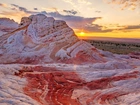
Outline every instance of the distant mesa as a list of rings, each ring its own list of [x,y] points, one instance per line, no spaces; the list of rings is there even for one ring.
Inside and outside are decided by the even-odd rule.
[[[56,20],[52,17],[48,17],[42,14],[37,14],[39,15],[32,15],[29,17],[23,17],[21,20],[20,24],[18,24],[12,20],[8,19],[0,19],[3,23],[4,24],[0,26],[4,28],[1,30],[7,30],[9,31],[5,31],[5,33],[1,35],[0,40],[0,47],[1,45],[0,52],[0,63],[30,63],[28,64],[37,63],[58,62],[73,63],[80,64],[86,62],[100,62],[104,61],[103,57],[102,56],[99,52],[98,50],[88,43],[79,39],[78,38],[75,34],[73,30],[67,25],[65,21],[60,20]]]

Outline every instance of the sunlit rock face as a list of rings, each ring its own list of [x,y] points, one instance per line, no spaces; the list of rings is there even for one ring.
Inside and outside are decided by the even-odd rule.
[[[71,28],[67,26],[66,22],[59,20],[55,20],[54,18],[39,14],[28,17],[23,17],[20,24],[18,25],[14,22],[10,23],[11,21],[5,23],[12,24],[16,27],[12,31],[8,31],[0,36],[0,101],[0,105],[140,105],[140,53],[132,53],[128,55],[122,55],[114,54],[110,52],[104,51],[97,49],[93,46],[86,42],[78,39]],[[6,26],[8,24],[3,24]]]
[[[57,62],[62,62],[66,60],[67,63],[73,63],[73,62],[78,64],[85,61],[94,62],[102,62],[103,60],[102,56],[101,56],[95,48],[88,43],[80,40],[77,37],[74,33],[72,29],[66,24],[66,22],[59,20],[55,20],[54,18],[45,16],[46,15],[38,14],[40,15],[35,15],[28,17],[24,17],[22,18],[18,28],[10,33],[3,35],[0,40],[0,47],[1,45],[0,52],[0,59],[1,59],[0,63],[36,63]]]

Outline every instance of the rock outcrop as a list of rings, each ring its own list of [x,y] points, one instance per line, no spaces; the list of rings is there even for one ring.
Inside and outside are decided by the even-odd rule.
[[[0,36],[2,36],[2,35],[7,33],[10,32],[11,32],[17,28],[18,28],[18,23],[17,23],[13,20],[11,20],[7,18],[0,18]]]
[[[81,60],[85,61],[96,62],[104,61],[102,57],[95,48],[88,43],[78,39],[71,28],[66,24],[66,22],[59,20],[55,20],[54,18],[45,16],[46,15],[38,14],[40,15],[35,15],[28,17],[24,17],[22,18],[18,28],[15,30],[9,33],[2,35],[0,39],[0,47],[1,45],[0,52],[0,59],[1,59],[0,63],[38,63],[55,62],[59,62],[57,61],[63,62],[63,60],[66,60],[67,64],[72,62],[77,63],[81,63]]]
[[[12,103],[14,105],[139,105],[140,103],[139,96],[140,98],[140,67],[135,68],[131,69],[112,69],[108,70],[104,69],[96,69],[89,64],[84,65],[66,64],[58,64],[54,64],[36,65],[24,65],[16,64],[12,65],[10,64],[4,65],[0,65],[0,80],[1,78],[0,85],[0,105],[8,105]]]

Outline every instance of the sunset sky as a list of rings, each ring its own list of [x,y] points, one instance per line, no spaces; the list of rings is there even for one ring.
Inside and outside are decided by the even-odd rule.
[[[76,34],[80,37],[84,38],[101,37],[107,37],[128,38],[140,38],[140,0],[0,0],[0,17],[7,17],[13,19],[17,22],[19,23],[21,18],[21,17],[28,16],[34,14],[42,13],[50,17],[50,16],[60,20],[65,20],[69,26],[73,28]]]

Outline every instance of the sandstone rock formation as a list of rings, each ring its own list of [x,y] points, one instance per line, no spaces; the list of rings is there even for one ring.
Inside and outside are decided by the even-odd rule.
[[[102,57],[95,48],[88,43],[80,40],[77,37],[74,33],[72,29],[66,24],[66,22],[59,20],[54,20],[54,18],[45,16],[45,15],[40,14],[38,15],[34,15],[29,17],[25,17],[21,19],[21,23],[17,29],[9,33],[3,35],[0,39],[0,47],[1,45],[0,52],[0,59],[1,59],[0,63],[40,63],[53,62],[67,60],[67,63],[70,62],[80,63],[81,61],[80,57],[82,57],[82,60],[93,62],[98,61],[96,62],[103,61]]]
[[[0,36],[7,33],[12,31],[16,29],[17,27],[18,29],[18,23],[17,23],[13,20],[11,20],[7,18],[0,18]]]
[[[139,105],[140,103],[139,96],[140,98],[140,67],[135,68],[131,69],[112,69],[108,70],[104,69],[96,69],[90,64],[86,65],[64,64],[58,64],[54,64],[38,65],[24,65],[26,64],[18,65],[16,64],[0,65],[0,80],[1,78],[0,85],[0,104],[5,105],[42,105]]]
[[[6,24],[4,24],[7,30],[7,23],[12,24],[8,31],[5,31],[5,33],[0,36],[0,101],[0,105],[140,105],[140,53],[132,53],[128,55],[121,55],[115,54],[97,49],[93,46],[86,42],[78,39],[71,28],[63,21],[59,20],[55,20],[51,17],[39,14],[28,17],[23,17],[17,29],[17,23],[12,22],[7,20]]]

